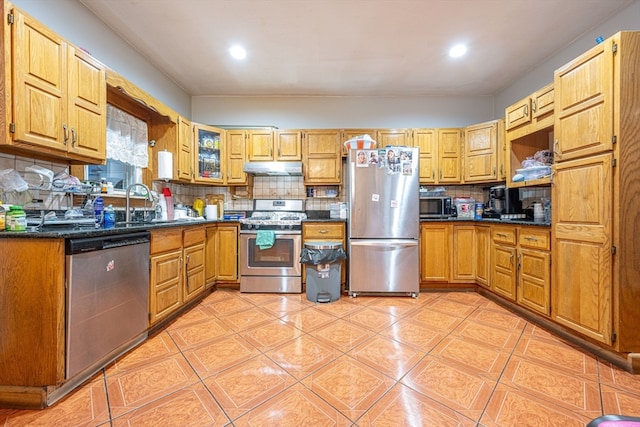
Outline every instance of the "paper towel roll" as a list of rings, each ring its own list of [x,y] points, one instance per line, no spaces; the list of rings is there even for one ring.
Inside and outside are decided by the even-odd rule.
[[[218,209],[217,205],[207,205],[205,208],[205,215],[207,220],[214,220],[218,219],[218,214],[217,209]]]
[[[173,174],[172,153],[165,150],[158,152],[158,179],[165,180],[169,180],[173,179]]]

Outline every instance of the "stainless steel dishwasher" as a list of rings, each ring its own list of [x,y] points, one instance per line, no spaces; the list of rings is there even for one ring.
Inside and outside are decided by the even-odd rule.
[[[150,232],[137,232],[128,234],[74,239],[66,239],[67,296],[66,331],[66,379],[78,376],[87,377],[147,338],[149,281],[149,260]]]

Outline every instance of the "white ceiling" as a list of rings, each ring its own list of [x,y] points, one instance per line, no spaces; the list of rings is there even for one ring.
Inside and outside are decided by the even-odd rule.
[[[634,0],[179,0],[79,0],[190,95],[244,95],[355,96],[361,95],[420,96],[493,95],[592,28],[605,21]],[[245,45],[249,55],[242,63],[229,58],[228,49],[234,42]],[[469,51],[466,57],[454,60],[448,57],[449,47],[458,42],[468,43]]]

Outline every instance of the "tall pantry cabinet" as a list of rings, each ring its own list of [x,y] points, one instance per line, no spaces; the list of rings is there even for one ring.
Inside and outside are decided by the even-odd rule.
[[[552,250],[554,258],[552,270],[552,319],[596,342],[602,343],[621,353],[640,353],[640,243],[638,239],[640,204],[640,169],[637,162],[640,154],[640,32],[619,32],[556,71],[554,78],[555,93],[554,156],[552,198]],[[639,358],[631,357],[632,363],[638,367]]]

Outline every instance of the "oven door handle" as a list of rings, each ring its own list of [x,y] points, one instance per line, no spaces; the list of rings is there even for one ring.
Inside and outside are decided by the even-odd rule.
[[[301,230],[274,230],[275,235],[276,239],[278,236],[297,235],[301,235]],[[255,230],[240,230],[240,234],[257,235],[257,231]]]

